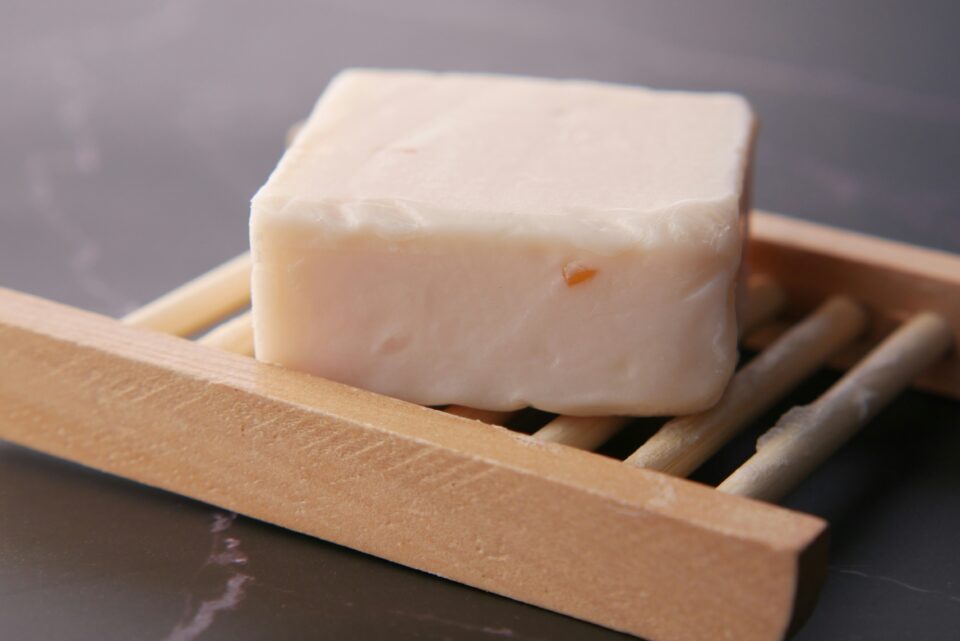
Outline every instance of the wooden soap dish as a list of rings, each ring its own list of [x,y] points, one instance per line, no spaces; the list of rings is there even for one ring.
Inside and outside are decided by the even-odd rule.
[[[174,336],[191,336],[249,305],[249,256],[239,257],[119,321],[7,290],[0,290],[0,438],[522,601],[656,641],[783,639],[810,613],[826,570],[826,522],[773,505],[909,384],[960,399],[960,361],[949,346],[960,338],[960,257],[758,212],[753,218],[748,261],[754,273],[743,318],[745,345],[760,352],[737,373],[720,405],[703,414],[671,419],[624,462],[590,452],[624,427],[626,419],[557,417],[531,436],[492,424],[510,423],[510,415],[459,408],[429,409],[254,361],[249,316],[239,315],[192,342]],[[715,489],[682,479],[810,374],[826,363],[853,368],[813,404],[792,409],[759,441],[756,453]]]

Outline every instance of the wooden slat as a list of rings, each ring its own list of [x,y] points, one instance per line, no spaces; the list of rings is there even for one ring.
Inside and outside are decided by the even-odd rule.
[[[757,452],[718,487],[719,491],[771,501],[778,501],[810,474],[813,470],[866,424],[916,377],[945,354],[952,344],[951,328],[940,315],[924,311],[906,322],[878,346],[861,362],[812,404],[793,408],[757,442]]]
[[[545,425],[534,432],[533,437],[546,442],[554,443],[585,450],[594,450],[599,448],[628,425],[634,418],[625,416],[597,416],[589,417],[560,415],[550,421]]]
[[[677,417],[669,421],[633,454],[626,459],[627,464],[681,476],[689,475],[752,421],[786,395],[816,370],[834,353],[854,339],[863,329],[865,317],[861,307],[845,297],[833,297],[780,337],[735,374],[720,401],[713,407],[701,413]]]
[[[955,342],[960,343],[960,256],[824,226],[770,213],[754,211],[752,216],[748,260],[752,270],[772,276],[787,292],[787,315],[797,318],[807,313],[831,295],[846,295],[867,307],[872,329],[860,343],[837,357],[831,364],[842,369],[852,367],[874,345],[910,316],[923,311],[937,312],[951,326]],[[915,381],[914,387],[960,399],[960,360],[955,351]],[[785,326],[781,325],[776,331],[761,331],[749,336],[746,345],[752,349],[758,349],[772,341]]]
[[[252,313],[247,311],[217,326],[197,339],[200,344],[247,356],[254,356],[254,344],[252,326]]]
[[[547,445],[510,431],[365,392],[18,293],[0,289],[0,437],[77,462],[504,595],[658,641],[697,641],[725,637],[746,641],[779,639],[809,608],[824,568],[824,521],[746,499],[569,448]]]
[[[181,336],[187,336],[203,329],[238,311],[250,303],[250,289],[251,257],[249,253],[243,253],[175,289],[124,317],[123,321],[128,324]]]

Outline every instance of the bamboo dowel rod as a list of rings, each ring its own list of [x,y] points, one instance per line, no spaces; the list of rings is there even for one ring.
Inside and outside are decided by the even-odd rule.
[[[123,323],[181,336],[188,336],[239,310],[250,302],[250,282],[251,260],[249,253],[244,253],[189,282],[173,290],[124,317]]]
[[[549,422],[533,434],[534,438],[548,442],[557,443],[584,450],[593,450],[598,448],[611,438],[631,421],[633,417],[614,416],[584,417],[561,415]]]
[[[790,410],[758,441],[756,453],[717,488],[721,491],[768,501],[778,501],[851,437],[921,373],[945,354],[952,344],[952,331],[945,318],[926,311],[913,317],[885,340],[814,403]]]
[[[559,416],[534,433],[534,437],[544,441],[562,444],[581,449],[592,450],[602,445],[631,421],[632,417],[616,416],[586,417]],[[740,322],[740,335],[742,336],[775,317],[779,313],[785,302],[784,292],[775,282],[765,276],[754,276],[749,280],[747,298]]]
[[[680,476],[687,476],[715,453],[746,426],[822,365],[833,355],[859,335],[864,328],[866,317],[860,306],[845,297],[833,297],[758,355],[737,373],[718,404],[706,412],[672,419],[624,462],[628,464]]]
[[[199,338],[197,342],[201,344],[247,356],[253,356],[254,349],[251,312],[247,311],[217,326]]]

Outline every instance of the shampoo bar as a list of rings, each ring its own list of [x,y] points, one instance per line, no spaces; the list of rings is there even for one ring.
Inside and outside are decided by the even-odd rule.
[[[357,70],[343,72],[334,80],[252,204],[253,304],[257,358],[425,405],[458,404],[501,411],[529,406],[572,415],[670,415],[700,411],[717,402],[737,362],[735,295],[743,239],[754,119],[747,103],[736,95],[660,91],[580,81],[561,81],[487,75]]]

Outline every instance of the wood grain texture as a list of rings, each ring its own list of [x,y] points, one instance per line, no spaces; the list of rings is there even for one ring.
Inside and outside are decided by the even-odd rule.
[[[825,523],[820,519],[739,497],[570,448],[542,443],[512,432],[326,381],[7,290],[0,291],[0,437],[39,450],[510,597],[657,641],[692,641],[730,637],[744,641],[778,639],[809,610],[824,569]]]
[[[960,344],[960,256],[815,224],[776,214],[753,211],[748,257],[751,270],[770,276],[787,291],[787,317],[799,319],[831,295],[846,295],[867,307],[871,323],[863,339],[831,361],[831,366],[847,370],[897,326],[916,312],[934,311],[946,320],[952,329],[955,344]],[[916,388],[960,399],[960,358],[955,350],[913,382]],[[760,350],[790,325],[781,322],[747,336],[746,346]]]

